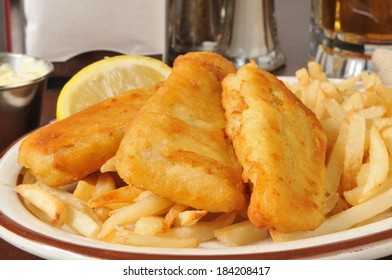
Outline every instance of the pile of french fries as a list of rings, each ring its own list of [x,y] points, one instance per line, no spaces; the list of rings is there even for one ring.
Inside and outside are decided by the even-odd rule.
[[[272,238],[278,242],[305,238],[337,232],[387,218],[392,216],[392,173],[390,169],[392,149],[392,89],[384,85],[376,74],[365,72],[358,76],[334,83],[327,78],[320,65],[314,62],[308,62],[308,69],[303,68],[296,71],[297,82],[288,86],[297,97],[310,109],[315,113],[327,135],[328,143],[326,162],[327,199],[325,207],[326,221],[314,231],[289,233],[282,233],[271,231]]]
[[[123,186],[114,168],[113,160],[109,160],[99,171],[78,182],[75,186],[69,186],[65,189],[48,187],[36,181],[27,170],[23,170],[23,182],[15,187],[26,207],[37,217],[43,221],[56,227],[90,238],[116,243],[136,246],[178,248],[191,248],[198,247],[201,242],[216,239],[226,246],[239,246],[255,242],[266,237],[268,233],[267,229],[258,229],[246,219],[237,213],[209,213],[204,210],[189,209],[185,206],[160,197],[151,192],[142,190],[130,185]]]
[[[315,231],[287,233],[283,233],[272,230],[256,228],[243,213],[209,213],[203,210],[193,209],[180,205],[151,193],[123,183],[118,177],[112,159],[103,165],[99,171],[78,182],[73,186],[65,188],[52,188],[35,181],[27,169],[23,171],[23,182],[15,187],[27,208],[36,216],[44,222],[86,237],[110,242],[135,246],[183,248],[197,247],[202,242],[215,239],[227,246],[240,246],[253,243],[266,238],[269,232],[275,242],[299,239],[337,232],[386,218],[392,216],[392,173],[389,169],[392,151],[392,89],[384,86],[374,73],[367,73],[335,83],[327,78],[318,63],[309,62],[308,69],[303,68],[296,72],[297,82],[287,85],[302,102],[315,113],[327,134],[328,144],[326,163],[327,198],[325,205],[326,221]]]

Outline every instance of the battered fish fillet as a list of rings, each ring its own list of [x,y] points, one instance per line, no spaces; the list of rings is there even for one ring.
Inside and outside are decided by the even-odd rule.
[[[72,183],[99,169],[107,160],[114,156],[125,131],[128,127],[135,114],[157,90],[158,85],[149,88],[130,91],[92,106],[67,118],[41,128],[33,132],[22,142],[19,152],[19,161],[22,166],[30,169],[32,173],[40,182],[54,187]]]
[[[158,91],[142,108],[134,119],[129,129],[122,140],[116,156],[116,170],[125,182],[169,199],[177,203],[212,212],[231,212],[245,207],[244,186],[241,176],[242,170],[235,156],[232,145],[224,133],[225,121],[224,111],[221,104],[221,81],[229,73],[233,73],[234,69],[231,63],[219,55],[207,52],[189,53],[176,59],[171,74]]]
[[[323,207],[326,186],[325,177],[325,158],[327,143],[326,135],[314,114],[302,104],[300,100],[280,81],[273,75],[257,67],[253,62],[240,68],[236,75],[228,75],[223,82],[223,95],[222,102],[228,122],[226,128],[226,132],[232,141],[238,159],[244,170],[242,175],[245,182],[249,182],[252,190],[248,214],[250,221],[259,227],[267,227],[283,232],[290,232],[302,230],[313,230],[324,221]]]

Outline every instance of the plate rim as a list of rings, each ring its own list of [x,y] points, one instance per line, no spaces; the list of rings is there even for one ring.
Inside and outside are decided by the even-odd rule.
[[[380,242],[387,242],[392,244],[392,228],[378,232],[346,240],[340,240],[325,244],[294,249],[269,252],[260,252],[241,254],[210,254],[206,255],[178,254],[157,254],[148,252],[144,253],[128,251],[117,251],[113,249],[104,248],[97,248],[92,246],[73,243],[45,235],[24,226],[13,220],[0,210],[0,225],[13,234],[21,238],[49,247],[67,251],[69,253],[75,254],[81,258],[117,259],[118,260],[132,259],[145,260],[177,260],[181,259],[188,260],[223,260],[227,259],[248,260],[276,260],[299,259],[317,259],[330,258],[335,259],[340,257],[354,256],[355,254],[371,248],[377,247]],[[385,255],[381,254],[376,257],[386,257],[389,253]]]

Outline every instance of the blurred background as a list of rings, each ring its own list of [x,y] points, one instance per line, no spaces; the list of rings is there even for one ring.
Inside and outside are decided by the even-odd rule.
[[[80,1],[76,0],[63,1],[43,0],[0,0],[0,51],[9,51],[19,53],[24,53],[51,61],[56,68],[52,76],[69,77],[85,65],[101,58],[105,55],[112,55],[118,53],[130,53],[153,56],[164,59],[166,45],[167,19],[167,5],[176,1],[144,0],[120,0],[114,5],[102,0],[91,1],[87,0]],[[298,66],[304,66],[310,57],[310,40],[311,0],[277,0],[260,2],[274,2],[277,33],[281,51],[285,56],[285,65],[274,71],[279,74],[293,75]],[[221,3],[227,1],[217,0]]]
[[[122,53],[128,53],[153,56],[161,59],[170,64],[175,56],[186,51],[201,50],[213,50],[223,54],[229,58],[238,66],[252,59],[256,60],[259,65],[276,74],[293,75],[295,70],[306,65],[307,61],[313,59],[320,63],[328,76],[346,78],[357,74],[364,70],[373,70],[371,59],[376,48],[390,49],[392,41],[392,0],[246,0],[119,0],[113,5],[104,0],[0,0],[0,51],[23,53],[45,59],[54,63],[55,69],[53,76],[62,77],[70,77],[82,67],[107,55]]]

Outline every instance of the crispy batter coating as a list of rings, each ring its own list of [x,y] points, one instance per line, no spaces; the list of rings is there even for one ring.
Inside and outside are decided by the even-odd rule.
[[[236,159],[232,146],[224,132],[225,122],[224,111],[221,104],[221,81],[229,73],[233,73],[234,69],[232,64],[219,55],[205,52],[199,53],[189,53],[176,59],[171,74],[158,91],[141,109],[121,142],[116,158],[116,168],[120,176],[127,183],[155,193],[164,198],[168,198],[177,203],[212,212],[228,212],[245,207],[244,186],[241,176],[242,170]]]
[[[43,127],[33,132],[22,142],[19,153],[19,161],[22,166],[29,168],[38,180],[48,185],[56,187],[74,182],[99,169],[103,163],[115,155],[125,131],[135,114],[156,91],[159,86],[154,86],[149,88],[130,91],[104,101],[62,120]]]
[[[325,177],[325,158],[327,143],[326,135],[314,114],[302,104],[300,100],[280,81],[273,75],[257,67],[253,62],[240,68],[236,75],[228,75],[223,82],[223,95],[222,102],[228,122],[226,128],[226,132],[232,141],[238,159],[243,168],[243,178],[252,188],[250,204],[248,210],[248,215],[252,223],[260,227],[268,227],[283,232],[289,232],[303,230],[313,230],[324,221],[323,207],[326,186]]]

